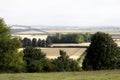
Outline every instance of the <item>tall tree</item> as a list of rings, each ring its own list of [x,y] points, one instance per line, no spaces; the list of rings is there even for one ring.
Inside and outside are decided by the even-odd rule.
[[[40,39],[39,38],[37,43],[38,47],[41,47],[42,45],[42,40]]]
[[[46,46],[49,47],[52,43],[52,39],[51,41],[50,36],[48,36],[46,40]]]
[[[10,37],[9,31],[10,33],[10,28],[7,26],[2,18],[0,18],[0,38],[9,37]]]
[[[38,39],[34,38],[32,40],[32,45],[33,47],[37,47],[37,40]]]
[[[22,40],[22,46],[25,47],[27,46],[28,40],[29,39],[25,38]]]
[[[23,47],[32,46],[32,42],[31,39],[25,38],[22,40],[22,42],[23,46],[22,44]]]
[[[10,35],[10,30],[8,26],[7,26],[2,18],[0,18],[0,72],[10,72],[14,71],[15,68],[17,71],[17,66],[14,65],[18,65],[19,67],[19,64],[16,64],[20,62],[18,61],[17,63],[16,58],[17,57],[16,53],[18,53],[18,48],[22,47],[21,46],[21,41],[17,38],[12,38]]]
[[[120,58],[119,56],[120,54],[119,48],[118,48],[116,43],[115,43],[110,35],[105,33],[99,32],[96,33],[92,36],[91,43],[88,49],[87,48],[87,53],[83,62],[83,69],[86,70],[91,70],[89,69],[94,70],[109,69],[113,69],[118,67],[118,62],[120,61],[118,61]]]
[[[46,47],[46,42],[47,41],[43,40],[41,42],[41,47]]]

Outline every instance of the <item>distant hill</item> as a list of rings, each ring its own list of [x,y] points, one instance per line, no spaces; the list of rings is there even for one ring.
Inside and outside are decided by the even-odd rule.
[[[21,32],[33,30],[39,31],[50,30],[86,30],[89,31],[87,30],[94,31],[120,31],[120,27],[112,26],[48,26],[34,25],[29,26],[23,25],[12,25],[11,30],[11,34],[13,34],[17,32]]]
[[[88,29],[93,30],[97,30],[95,29],[100,30],[98,29],[107,30],[105,29],[110,30],[120,30],[120,26],[49,26],[35,25],[28,25],[30,26],[22,25],[12,25],[12,28],[16,29],[20,28],[18,29],[27,29],[25,28],[30,29],[32,28],[37,29],[81,29],[90,30]]]
[[[36,36],[38,39],[38,34],[40,38],[41,35],[45,35],[45,38],[43,39],[46,39],[46,35],[52,35],[58,33],[64,34],[71,33],[83,33],[83,34],[87,32],[92,33],[90,34],[94,34],[96,32],[101,31],[107,33],[108,33],[112,36],[114,40],[120,40],[120,27],[112,26],[83,26],[85,27],[81,26],[49,26],[33,25],[29,26],[23,25],[12,25],[11,28],[11,35],[14,36],[21,36],[22,38],[27,37],[31,37],[27,35],[30,35],[35,38]]]

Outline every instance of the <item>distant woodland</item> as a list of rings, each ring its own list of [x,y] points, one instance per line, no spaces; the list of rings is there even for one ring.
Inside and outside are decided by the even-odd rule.
[[[32,40],[28,38],[24,38],[22,41],[23,47],[31,46],[36,47],[51,47],[49,46],[53,43],[77,43],[90,42],[91,40],[91,36],[93,36],[89,33],[82,34],[80,33],[72,33],[64,34],[56,33],[56,34],[49,36],[48,36],[46,40],[40,40],[42,39],[36,40],[38,39],[34,38]]]

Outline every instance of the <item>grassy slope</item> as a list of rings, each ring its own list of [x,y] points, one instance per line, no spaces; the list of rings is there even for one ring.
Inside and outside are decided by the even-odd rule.
[[[46,73],[24,73],[10,74],[0,74],[0,80],[120,80],[120,70],[110,70],[108,71],[90,71],[84,72],[86,71],[78,72],[60,72]]]

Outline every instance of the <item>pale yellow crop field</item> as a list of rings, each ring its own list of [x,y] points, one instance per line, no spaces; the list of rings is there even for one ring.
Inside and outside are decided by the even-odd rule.
[[[45,53],[47,57],[51,59],[56,58],[59,56],[59,52],[60,50],[64,50],[70,58],[77,59],[79,58],[82,53],[87,49],[85,48],[41,48],[41,50]]]
[[[68,47],[64,48],[54,48],[56,47],[52,48],[54,47],[49,48],[47,47],[45,48],[41,47],[41,49],[40,47],[41,51],[43,51],[46,55],[47,58],[53,59],[58,57],[59,55],[60,57],[59,52],[60,50],[64,50],[70,58],[77,59],[80,57],[82,53],[84,53],[87,48],[76,48],[78,47],[74,48],[69,47],[67,48]],[[89,43],[84,43],[80,44],[52,44],[55,46],[88,46],[91,44]],[[120,41],[116,41],[116,42],[118,45],[119,47],[120,45]],[[20,48],[19,51],[23,50],[23,48]]]

